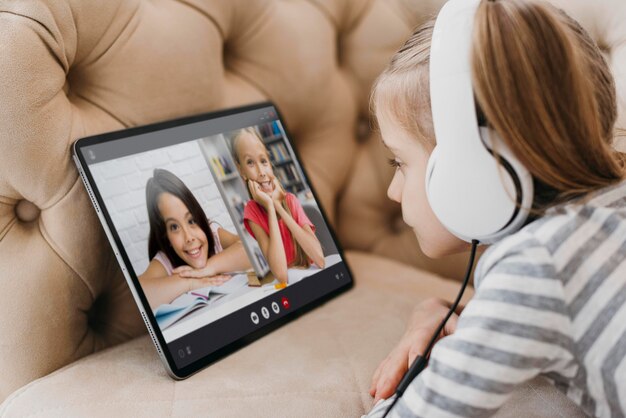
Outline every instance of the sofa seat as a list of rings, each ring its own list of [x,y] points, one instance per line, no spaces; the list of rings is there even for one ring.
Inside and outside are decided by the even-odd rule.
[[[0,416],[92,417],[191,416],[239,417],[356,417],[372,408],[372,399],[367,392],[374,369],[399,339],[413,305],[425,297],[452,298],[458,288],[457,283],[385,258],[358,252],[349,252],[347,258],[357,280],[354,288],[218,362],[184,381],[175,381],[167,376],[149,338],[144,336],[88,356],[31,383],[13,393],[0,407]],[[584,417],[576,406],[544,380],[538,379],[518,390],[497,417]]]

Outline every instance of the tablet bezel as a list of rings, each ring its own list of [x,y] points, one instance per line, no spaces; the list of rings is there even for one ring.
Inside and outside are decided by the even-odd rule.
[[[200,114],[81,138],[75,141],[73,147],[73,157],[106,235],[131,291],[133,297],[161,359],[169,375],[178,380],[186,378],[224,357],[247,345],[342,293],[353,287],[354,283],[353,275],[346,261],[343,249],[340,244],[324,210],[283,118],[275,103],[268,101],[255,104]],[[341,257],[349,276],[349,281],[344,285],[300,307],[205,356],[184,367],[177,367],[142,289],[123,245],[85,160],[80,150],[86,147],[194,123],[261,109],[271,107],[275,112],[285,134],[285,140],[289,142],[304,176],[304,180],[309,187]]]

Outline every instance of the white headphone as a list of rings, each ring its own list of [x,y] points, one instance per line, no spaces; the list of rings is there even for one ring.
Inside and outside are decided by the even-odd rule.
[[[468,242],[474,239],[486,244],[493,243],[521,228],[526,220],[533,201],[533,183],[532,176],[513,154],[494,130],[479,125],[472,84],[470,56],[474,19],[480,0],[449,0],[440,11],[435,24],[430,55],[430,94],[436,145],[428,161],[426,177],[426,193],[430,206],[439,220],[451,233]],[[491,152],[495,145],[500,161]]]

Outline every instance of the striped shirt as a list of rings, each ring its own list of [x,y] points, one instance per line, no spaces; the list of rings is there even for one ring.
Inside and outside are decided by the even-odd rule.
[[[388,417],[489,417],[499,409],[517,386],[541,374],[550,380],[589,415],[600,417],[624,417],[626,413],[626,181],[585,198],[549,209],[544,216],[491,247],[483,254],[475,273],[475,294],[460,316],[455,333],[440,340],[433,349],[428,367],[414,380]],[[390,399],[375,405],[368,417],[381,417]]]

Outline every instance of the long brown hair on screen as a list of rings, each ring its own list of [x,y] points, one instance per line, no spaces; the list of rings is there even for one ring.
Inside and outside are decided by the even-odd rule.
[[[180,199],[188,209],[193,219],[205,234],[208,242],[208,256],[210,257],[215,254],[215,244],[213,236],[209,226],[209,222],[201,206],[193,194],[185,184],[175,175],[169,171],[158,168],[154,169],[153,176],[147,181],[146,188],[146,200],[150,230],[148,242],[148,254],[150,261],[160,250],[164,253],[175,268],[186,264],[176,253],[170,244],[167,234],[165,223],[158,207],[158,201],[160,196],[166,192]]]

